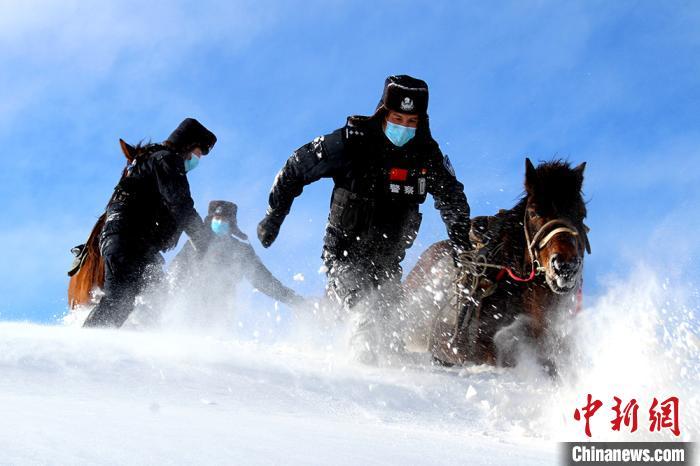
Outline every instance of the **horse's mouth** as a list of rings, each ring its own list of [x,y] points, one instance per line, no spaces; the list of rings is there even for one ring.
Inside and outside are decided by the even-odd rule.
[[[578,273],[570,277],[566,277],[559,275],[550,275],[548,272],[545,277],[547,284],[554,293],[559,294],[565,294],[571,292],[577,286],[578,282]]]

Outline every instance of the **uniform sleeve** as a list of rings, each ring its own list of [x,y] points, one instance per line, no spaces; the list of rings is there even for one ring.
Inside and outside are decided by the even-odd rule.
[[[196,258],[196,252],[191,242],[188,241],[173,259],[168,268],[169,277],[175,285],[176,287],[180,287],[184,282],[190,271],[195,264]]]
[[[259,291],[276,300],[289,305],[297,298],[297,294],[291,289],[283,285],[264,265],[251,246],[246,244],[245,249],[244,273],[252,285]]]
[[[344,130],[340,129],[328,135],[317,138],[296,150],[276,176],[269,195],[268,215],[282,218],[287,215],[295,198],[301,194],[305,186],[322,178],[332,177],[344,166],[345,152],[345,143],[342,135]]]
[[[177,154],[170,152],[158,158],[155,168],[156,177],[159,191],[166,206],[177,223],[179,231],[185,231],[197,249],[203,247],[206,239],[204,225],[199,215],[194,208],[194,202],[191,196],[189,184],[185,173],[184,162]]]
[[[470,220],[470,209],[464,191],[464,186],[457,179],[448,158],[444,157],[436,143],[432,158],[432,174],[428,189],[429,193],[433,196],[435,208],[439,211],[442,219],[446,226],[449,239],[454,245],[463,250],[471,249],[469,238]]]

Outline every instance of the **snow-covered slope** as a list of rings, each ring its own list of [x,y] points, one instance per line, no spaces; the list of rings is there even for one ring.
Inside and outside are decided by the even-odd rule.
[[[183,335],[109,331],[84,331],[79,329],[0,323],[0,404],[3,413],[0,431],[0,463],[166,464],[170,463],[235,464],[466,464],[501,464],[517,460],[523,464],[538,464],[555,454],[552,446],[501,440],[480,424],[489,405],[465,398],[467,381],[453,374],[408,370],[371,369],[339,363],[320,354],[302,353],[283,346],[270,347]],[[497,375],[488,373],[475,376],[485,384]]]
[[[671,394],[681,397],[682,437],[697,440],[699,405],[697,326],[692,310],[668,300],[662,285],[647,282],[635,288],[624,286],[587,308],[580,324],[578,365],[556,383],[527,363],[511,371],[477,366],[456,371],[413,364],[374,368],[351,363],[340,345],[321,346],[289,336],[273,342],[256,342],[240,338],[170,331],[84,330],[67,326],[40,326],[22,323],[0,323],[0,464],[535,464],[556,464],[558,441],[584,439],[582,426],[571,418],[574,408],[583,404],[588,392],[603,400],[615,395],[640,399]],[[596,439],[667,439],[658,433],[612,434],[605,416],[592,423]]]

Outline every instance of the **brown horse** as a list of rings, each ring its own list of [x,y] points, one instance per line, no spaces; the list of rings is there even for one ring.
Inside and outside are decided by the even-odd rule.
[[[72,250],[76,257],[72,267],[68,274],[70,278],[68,288],[68,303],[71,310],[83,305],[92,304],[94,297],[94,291],[103,287],[104,283],[104,262],[99,249],[99,239],[105,220],[105,213],[98,218],[85,244],[77,246]],[[127,167],[145,150],[141,145],[134,147],[119,139],[121,149],[127,160]],[[126,176],[127,168],[122,171],[122,177]]]
[[[559,320],[576,313],[580,300],[584,252],[590,251],[585,224],[586,208],[581,192],[585,162],[574,169],[567,162],[557,161],[542,163],[536,168],[526,158],[525,196],[511,210],[502,210],[495,216],[474,218],[470,234],[474,249],[460,257],[458,269],[454,264],[447,241],[435,243],[424,252],[404,283],[413,317],[422,320],[424,334],[414,333],[412,343],[421,338],[437,361],[447,365],[473,363],[512,366],[525,348],[533,348],[539,360],[549,369],[555,370],[553,358],[565,348],[565,342],[557,332]]]

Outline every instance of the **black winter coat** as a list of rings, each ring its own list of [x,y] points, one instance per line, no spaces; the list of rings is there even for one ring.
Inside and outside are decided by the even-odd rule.
[[[245,278],[259,291],[276,300],[286,304],[294,304],[298,297],[294,291],[284,285],[266,268],[249,243],[240,241],[230,236],[216,236],[212,238],[205,254],[198,254],[189,241],[177,254],[169,268],[175,287],[203,306],[223,308],[234,304],[236,286]]]
[[[114,194],[106,210],[107,217],[102,233],[102,237],[118,235],[120,242],[157,251],[164,251],[175,247],[183,230],[198,247],[205,246],[206,232],[202,221],[195,209],[185,171],[184,160],[181,155],[163,146],[152,145],[146,153],[142,154],[127,168],[127,172],[116,186]]]
[[[430,136],[416,137],[401,148],[395,146],[384,136],[380,121],[365,117],[350,117],[346,126],[306,144],[294,152],[277,176],[270,193],[268,215],[281,218],[287,215],[295,197],[301,194],[303,187],[321,178],[333,178],[334,186],[324,246],[324,259],[338,260],[384,262],[388,265],[399,264],[415,238],[421,219],[418,206],[424,202],[427,194],[431,194],[447,228],[448,236],[456,247],[469,249],[470,211],[462,184],[457,180],[449,163],[440,150],[438,145]]]

